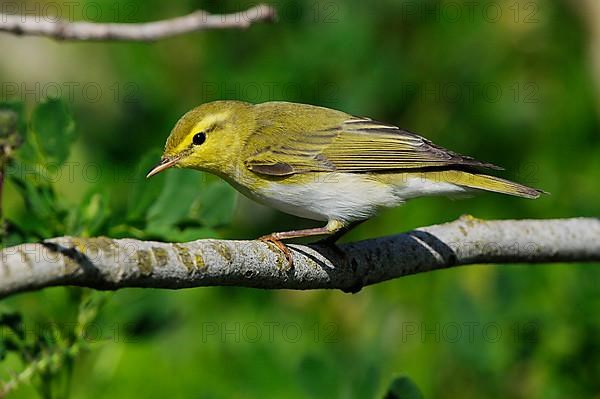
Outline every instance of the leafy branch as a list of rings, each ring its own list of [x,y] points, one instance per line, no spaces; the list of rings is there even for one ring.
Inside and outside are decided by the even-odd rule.
[[[90,349],[85,332],[85,327],[94,321],[107,296],[79,290],[77,295],[73,297],[72,301],[78,303],[78,310],[75,322],[67,324],[68,328],[60,329],[57,323],[48,323],[43,331],[27,331],[21,313],[7,313],[0,315],[0,329],[2,333],[0,343],[0,360],[4,360],[11,353],[18,357],[24,366],[20,372],[14,374],[7,380],[2,382],[0,386],[0,397],[4,397],[20,386],[26,384],[34,386],[42,398],[67,397],[70,384],[70,379],[75,360],[80,354]]]

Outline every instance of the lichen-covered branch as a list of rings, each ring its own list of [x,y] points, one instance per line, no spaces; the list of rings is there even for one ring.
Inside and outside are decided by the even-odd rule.
[[[59,21],[38,16],[12,15],[0,13],[0,32],[6,32],[14,34],[44,36],[60,40],[100,41],[105,40],[151,41],[197,31],[211,29],[247,28],[255,22],[270,22],[275,20],[277,16],[275,8],[261,4],[237,13],[217,15],[200,10],[184,16],[159,21],[144,23],[104,23]]]
[[[34,244],[23,244],[0,251],[0,298],[19,292],[37,290],[48,286],[67,285],[85,286],[98,289],[115,289],[127,287],[147,287],[175,289],[204,286],[239,286],[269,289],[340,289],[352,293],[365,286],[406,275],[469,264],[496,263],[600,262],[600,218],[586,218],[543,220],[525,220],[485,221],[466,216],[453,222],[421,228],[402,234],[331,247],[312,245],[291,245],[295,266],[289,270],[283,253],[261,241],[200,240],[181,244],[122,239],[61,237]]]

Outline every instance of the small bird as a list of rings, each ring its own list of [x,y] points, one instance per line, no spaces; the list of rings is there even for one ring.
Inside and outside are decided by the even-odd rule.
[[[476,190],[483,190],[527,198],[538,198],[543,191],[479,172],[486,169],[503,169],[498,166],[447,150],[416,134],[392,125],[318,106],[286,102],[269,102],[258,104],[236,101],[216,101],[201,105],[186,113],[176,124],[167,140],[161,161],[148,173],[147,178],[171,167],[198,169],[218,175],[249,198],[287,213],[304,218],[328,222],[324,227],[273,233],[259,238],[278,246],[292,266],[291,253],[281,240],[327,234],[333,242],[359,223],[373,216],[382,208],[395,207],[412,198],[434,195],[458,195]]]

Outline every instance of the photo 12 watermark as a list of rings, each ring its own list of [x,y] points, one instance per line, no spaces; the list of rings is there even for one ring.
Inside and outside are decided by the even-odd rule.
[[[137,163],[124,164],[117,168],[108,167],[104,164],[93,162],[68,161],[62,162],[54,162],[50,161],[42,163],[17,162],[9,164],[6,168],[5,173],[5,177],[21,180],[27,180],[35,184],[55,183],[72,184],[78,182],[82,182],[93,184],[102,182],[109,183],[123,183],[130,184],[147,181],[150,185],[152,181],[146,177],[149,169],[140,168]],[[209,181],[209,175],[206,171],[205,173],[197,173],[198,183],[205,183]],[[157,156],[157,163],[159,159]]]
[[[538,3],[533,1],[510,1],[502,2],[472,1],[468,0],[464,1],[425,1],[415,0],[403,2],[400,8],[400,20],[405,21],[416,20],[424,22],[427,21],[451,23],[474,23],[482,21],[486,23],[490,23],[511,22],[517,24],[532,24],[540,22],[540,7]]]
[[[92,81],[84,82],[69,81],[57,82],[28,82],[4,81],[0,83],[0,101],[15,101],[30,102],[37,103],[47,98],[59,98],[70,103],[93,103],[108,102],[128,104],[139,102],[142,97],[140,87],[136,82],[96,82]]]
[[[517,322],[507,325],[496,322],[469,321],[455,322],[402,322],[400,342],[407,343],[414,341],[425,344],[428,343],[465,343],[472,344],[478,342],[488,344],[493,344],[498,343],[504,340],[515,343],[521,342],[530,343],[536,342],[539,338],[540,332],[540,327],[538,323],[533,321]]]
[[[478,82],[474,81],[470,82],[445,82],[422,81],[418,82],[400,82],[399,87],[403,103],[412,101],[427,104],[452,103],[466,103],[470,104],[481,103],[497,103],[503,101],[507,101],[515,103],[527,104],[540,102],[540,86],[535,82],[530,81],[498,82]]]
[[[135,323],[115,323],[103,324],[99,322],[82,323],[76,322],[27,322],[8,328],[0,326],[0,339],[4,342],[14,339],[27,341],[39,337],[44,337],[45,343],[51,343],[62,342],[69,338],[76,332],[78,338],[82,339],[88,343],[132,343],[136,341],[136,338],[127,332],[134,330]]]
[[[17,16],[21,18],[21,22],[30,21],[40,23],[45,22],[50,23],[84,21],[104,21],[134,22],[139,14],[141,9],[141,3],[135,2],[123,2],[119,1],[107,2],[85,1],[70,1],[4,1],[0,2],[0,23],[6,23],[9,16]]]
[[[321,323],[314,323],[307,325],[295,322],[269,321],[263,322],[206,322],[202,323],[200,331],[199,341],[203,343],[215,342],[218,343],[273,343],[277,341],[290,344],[297,343],[301,341],[309,341],[315,343],[335,343],[339,341],[339,326],[335,323],[331,322]]]

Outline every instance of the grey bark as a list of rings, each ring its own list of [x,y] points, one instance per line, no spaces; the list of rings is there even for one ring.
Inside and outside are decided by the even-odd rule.
[[[50,239],[42,243],[26,244],[4,249],[0,253],[0,298],[19,292],[36,290],[50,286],[66,285],[83,286],[98,289],[115,289],[127,287],[147,287],[175,289],[205,286],[238,286],[268,289],[338,289],[354,293],[364,286],[407,275],[463,265],[490,263],[503,263],[600,262],[600,218],[485,221],[465,216],[453,222],[421,228],[402,234],[336,246],[302,245],[290,244],[294,258],[294,268],[288,268],[284,255],[274,247],[260,241],[201,240],[185,243],[166,243],[128,239],[62,237]]]
[[[13,34],[43,36],[61,40],[99,41],[104,40],[151,41],[191,32],[212,29],[247,28],[255,22],[273,22],[277,16],[274,8],[261,4],[244,11],[230,14],[215,15],[199,10],[188,15],[159,21],[144,23],[103,23],[56,21],[52,17],[0,14],[0,32],[7,32]]]

